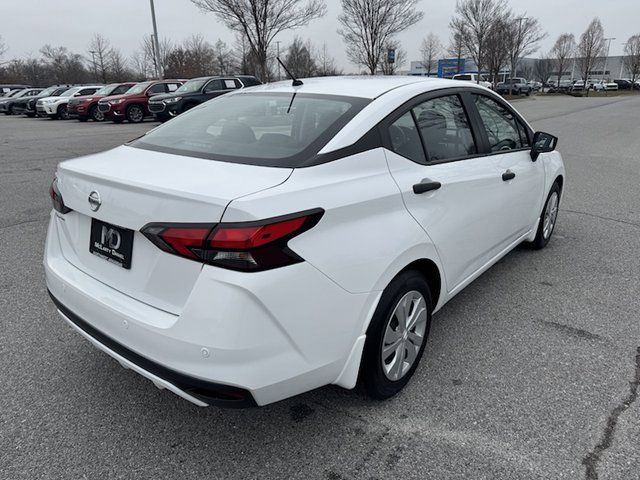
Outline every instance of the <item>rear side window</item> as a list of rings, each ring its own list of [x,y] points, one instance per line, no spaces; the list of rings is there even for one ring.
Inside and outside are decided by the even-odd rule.
[[[223,95],[192,109],[150,132],[129,145],[140,148],[237,163],[293,168],[305,164],[350,120],[368,103],[368,99],[327,95],[279,93],[264,93],[260,92]]]
[[[413,108],[413,112],[419,129],[426,148],[429,161],[441,161],[473,155],[477,153],[477,149],[468,118],[461,101],[457,95],[449,95],[428,100]]]
[[[98,89],[99,88],[90,88],[86,89],[83,89],[78,92],[78,96],[91,95],[95,93]]]
[[[392,124],[388,128],[392,149],[394,152],[418,163],[425,163],[426,161],[422,144],[411,110],[399,118]]]
[[[148,93],[164,93],[165,91],[165,84],[159,83],[160,84],[153,85],[153,86],[149,88]]]
[[[475,103],[487,134],[490,146],[492,152],[506,151],[528,147],[529,143],[526,134],[526,129],[513,114],[512,112],[494,100],[484,95],[474,95]]]

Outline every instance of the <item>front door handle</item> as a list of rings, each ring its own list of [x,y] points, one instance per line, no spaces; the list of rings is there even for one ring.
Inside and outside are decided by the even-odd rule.
[[[423,181],[419,183],[413,185],[413,192],[416,194],[420,194],[439,189],[441,186],[441,182],[432,181],[428,179],[423,179]]]
[[[512,180],[516,175],[515,173],[509,170],[506,170],[502,175],[502,180],[505,181]]]

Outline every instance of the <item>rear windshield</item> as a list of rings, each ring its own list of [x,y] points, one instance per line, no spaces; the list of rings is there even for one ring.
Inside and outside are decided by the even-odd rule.
[[[292,168],[301,166],[309,160],[351,119],[370,101],[359,98],[324,95],[256,92],[224,95],[194,108],[129,144],[135,147],[182,155],[246,164]]]

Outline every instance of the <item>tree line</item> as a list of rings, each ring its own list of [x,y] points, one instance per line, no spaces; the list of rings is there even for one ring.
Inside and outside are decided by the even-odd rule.
[[[15,59],[0,65],[0,80],[38,84],[46,80],[62,83],[81,82],[91,80],[102,82],[156,77],[159,73],[167,77],[191,77],[200,75],[253,74],[265,82],[277,78],[279,69],[274,49],[276,37],[283,32],[304,26],[326,14],[325,0],[188,0],[205,12],[212,13],[237,36],[233,46],[219,40],[213,44],[197,35],[177,44],[167,39],[161,39],[157,57],[151,36],[145,36],[136,52],[128,59],[103,36],[96,34],[83,54],[68,51],[65,47],[43,46],[39,58]],[[450,36],[447,48],[433,32],[422,40],[420,50],[423,69],[429,76],[437,71],[438,60],[445,54],[460,60],[470,57],[480,71],[489,73],[492,81],[497,81],[499,74],[506,69],[516,76],[522,58],[538,51],[540,41],[547,36],[536,17],[511,11],[506,0],[457,0],[454,13],[449,24]],[[341,0],[342,10],[338,17],[338,33],[345,42],[347,58],[366,74],[395,74],[408,58],[398,39],[399,34],[422,20],[425,14],[418,7],[419,0]],[[596,17],[577,41],[572,33],[564,33],[558,37],[551,51],[541,56],[529,77],[535,76],[545,83],[554,71],[559,81],[568,64],[575,62],[585,80],[605,53],[606,40],[601,22]],[[293,74],[300,77],[341,74],[325,46],[319,47],[297,37],[283,52],[283,61]],[[640,75],[640,34],[631,37],[625,45],[625,62],[634,79]],[[395,50],[395,61],[389,61],[388,50]],[[0,57],[5,48],[0,38]]]

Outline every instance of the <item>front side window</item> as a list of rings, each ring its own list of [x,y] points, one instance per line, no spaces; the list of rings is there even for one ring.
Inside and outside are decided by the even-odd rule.
[[[457,95],[449,95],[425,101],[412,109],[414,114],[427,151],[429,161],[442,161],[469,156],[478,153],[468,118],[461,101]]]
[[[368,103],[368,99],[327,95],[279,93],[246,93],[220,96],[186,112],[131,143],[133,147],[229,162],[292,168],[302,165],[309,160],[357,113]]]
[[[484,95],[474,95],[475,103],[479,114],[484,125],[492,152],[496,152],[513,150],[529,146],[526,135],[526,131],[510,110],[509,110],[494,100]]]
[[[421,140],[415,123],[411,111],[408,111],[389,126],[388,130],[391,143],[392,150],[396,153],[418,163],[425,163],[426,160]]]

